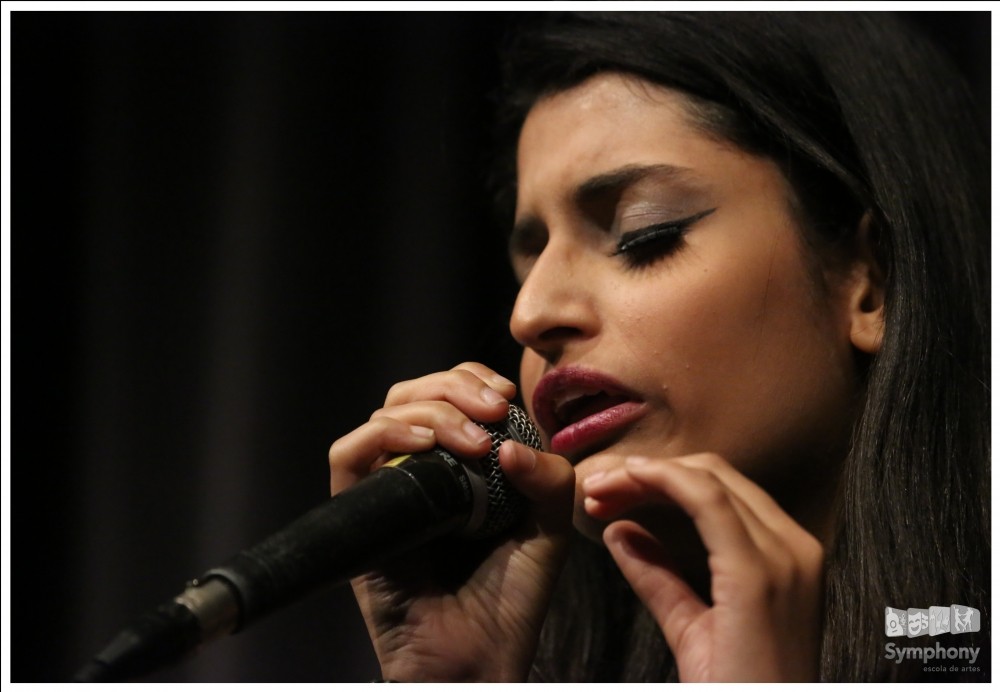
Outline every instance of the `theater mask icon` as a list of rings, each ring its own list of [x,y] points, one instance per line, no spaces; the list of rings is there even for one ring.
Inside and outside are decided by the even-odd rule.
[[[907,610],[907,636],[911,638],[923,635],[929,633],[929,613],[928,609],[923,609],[911,608]]]

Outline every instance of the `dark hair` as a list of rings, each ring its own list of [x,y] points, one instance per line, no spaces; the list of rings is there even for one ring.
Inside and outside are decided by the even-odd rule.
[[[499,206],[510,213],[515,185],[514,151],[521,124],[535,101],[606,70],[628,73],[689,94],[708,129],[746,149],[770,156],[782,166],[805,212],[811,231],[827,249],[853,237],[863,213],[869,214],[877,254],[886,276],[885,333],[879,354],[858,366],[864,381],[863,397],[841,483],[836,537],[827,547],[826,602],[821,671],[822,680],[867,681],[921,678],[923,665],[919,660],[898,664],[885,658],[884,609],[966,604],[982,610],[980,673],[954,673],[950,679],[989,679],[989,411],[988,200],[987,133],[959,73],[931,44],[896,17],[886,13],[619,13],[534,15],[515,31],[505,53],[505,79],[500,106],[500,148],[495,189]],[[570,562],[542,636],[534,675],[542,680],[663,680],[673,667],[661,636],[601,550],[581,546]],[[940,682],[949,674],[926,675]]]

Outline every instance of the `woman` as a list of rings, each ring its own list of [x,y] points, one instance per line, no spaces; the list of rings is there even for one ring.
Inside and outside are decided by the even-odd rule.
[[[511,333],[524,347],[520,393],[547,440],[547,453],[505,442],[499,462],[533,507],[517,531],[492,543],[405,559],[353,582],[386,678],[401,680],[798,680],[989,679],[988,441],[985,174],[975,119],[959,80],[938,55],[889,16],[850,15],[621,13],[550,17],[522,28],[508,52],[499,201],[513,212],[512,259],[522,285],[511,318]],[[397,452],[442,446],[467,457],[485,454],[489,442],[473,422],[502,419],[516,386],[482,364],[470,363],[395,386],[371,421],[334,443],[330,453],[332,490],[340,492]],[[882,619],[887,608],[924,608],[955,603],[982,609],[982,631],[943,646],[979,646],[978,660],[942,674],[920,659],[889,657]],[[924,646],[928,638],[893,642]]]

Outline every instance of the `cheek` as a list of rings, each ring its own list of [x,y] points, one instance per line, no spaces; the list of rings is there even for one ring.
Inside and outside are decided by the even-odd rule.
[[[775,245],[767,252],[745,250],[738,256],[715,255],[713,263],[679,265],[656,285],[644,288],[627,320],[621,323],[622,337],[631,342],[635,367],[655,368],[657,381],[680,439],[675,442],[686,452],[713,451],[737,461],[766,455],[784,447],[799,447],[799,439],[836,433],[831,414],[845,409],[852,381],[850,351],[842,346],[834,311],[815,300],[811,280],[794,249]]]
[[[794,360],[801,346],[812,339],[826,319],[817,312],[810,280],[791,241],[780,239],[762,246],[742,247],[733,244],[724,251],[712,253],[712,262],[685,267],[672,275],[670,286],[661,286],[657,292],[660,305],[658,317],[645,316],[634,323],[636,329],[645,321],[653,325],[651,338],[673,346],[682,357],[683,365],[704,381],[723,380],[730,385],[753,382],[755,372],[762,377],[772,368]],[[648,301],[657,300],[650,294]]]
[[[754,350],[750,340],[760,337],[760,306],[753,280],[742,274],[718,267],[706,268],[685,268],[665,273],[661,280],[634,287],[628,300],[622,301],[619,319],[619,338],[629,346],[628,353],[642,369],[655,368],[672,390],[684,379],[693,379],[705,385],[705,378],[729,377],[727,364],[743,360],[742,352]]]

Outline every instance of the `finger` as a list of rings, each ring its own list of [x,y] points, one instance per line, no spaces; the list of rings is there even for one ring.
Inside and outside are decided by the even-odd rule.
[[[610,520],[641,504],[665,504],[673,502],[661,493],[654,491],[634,478],[621,467],[608,472],[598,472],[587,477],[582,484],[584,495],[584,509],[593,517],[604,520]]]
[[[498,449],[498,461],[510,483],[532,503],[534,515],[540,526],[551,532],[568,531],[572,524],[572,511],[575,492],[575,472],[567,460],[562,457],[536,450],[508,439]]]
[[[596,474],[587,478],[582,485],[585,493],[584,507],[588,514],[597,519],[608,521],[639,508],[667,507],[682,511],[677,503],[664,494],[661,487],[643,482],[625,469],[617,469],[606,474]],[[778,542],[773,531],[760,520],[749,506],[719,478],[719,483],[730,492],[730,501],[746,528],[755,545],[762,549],[770,549]],[[652,461],[656,464],[681,464],[681,458]],[[700,469],[697,465],[688,468]]]
[[[771,569],[783,583],[790,583],[805,575],[807,580],[821,571],[824,559],[824,550],[822,542],[789,515],[770,494],[731,465],[723,458],[714,454],[699,454],[678,458],[677,462],[690,468],[701,469],[712,474],[731,490],[734,506],[743,519],[749,533],[762,555],[770,556]]]
[[[626,461],[625,470],[637,483],[656,490],[668,497],[691,517],[710,556],[717,556],[726,560],[736,560],[735,564],[748,564],[758,559],[758,550],[745,522],[747,518],[738,511],[733,500],[733,495],[717,477],[705,470],[689,467],[676,463],[660,463],[644,457],[629,457]]]
[[[722,457],[714,454],[699,454],[677,458],[678,463],[688,467],[702,469],[718,477],[740,500],[748,510],[773,532],[780,535],[797,535],[806,531],[778,503],[770,494],[734,467]]]
[[[603,539],[618,566],[636,594],[658,623],[672,651],[678,652],[689,628],[696,625],[698,620],[709,608],[680,575],[664,546],[642,527],[632,521],[616,521],[605,529]]]
[[[371,416],[372,421],[387,418],[403,421],[409,424],[431,428],[435,431],[437,443],[457,455],[472,458],[482,457],[490,451],[491,439],[488,433],[453,404],[442,401],[418,401],[377,410]]]
[[[675,500],[691,517],[709,556],[709,565],[712,572],[712,597],[716,603],[753,605],[753,609],[743,612],[746,616],[768,602],[775,590],[785,593],[815,582],[822,573],[822,546],[801,528],[803,539],[777,534],[768,527],[734,494],[713,474],[703,469],[677,464],[658,464],[630,462],[626,469],[639,483],[648,482],[651,487],[658,487]]]
[[[668,496],[692,518],[701,540],[709,554],[713,578],[713,598],[719,602],[754,601],[764,598],[775,588],[784,593],[809,587],[821,580],[823,565],[823,545],[797,524],[793,524],[793,531],[777,532],[763,522],[752,508],[710,471],[695,465],[680,464],[676,461],[637,463],[629,459],[624,470],[633,481]],[[620,504],[622,511],[663,501],[656,498],[644,499],[641,493],[629,488],[624,497],[635,501],[633,505]],[[651,519],[645,516],[640,522],[649,529]]]
[[[714,475],[731,490],[734,506],[740,514],[761,555],[766,559],[769,578],[782,592],[807,591],[817,586],[822,580],[825,552],[822,542],[790,516],[769,494],[722,458],[711,453],[677,459],[687,467],[703,469]]]
[[[514,384],[483,366],[477,367],[478,373],[468,369],[469,365],[395,384],[388,392],[385,403],[386,407],[390,407],[422,400],[448,401],[475,420],[493,422],[502,419],[507,413],[509,400],[517,393]]]
[[[369,473],[373,464],[384,452],[423,451],[432,448],[435,443],[435,431],[429,427],[410,424],[400,420],[386,417],[368,422],[334,442],[329,451],[331,494],[337,493],[359,481]]]
[[[498,391],[504,394],[506,398],[510,399],[516,394],[517,388],[515,383],[494,370],[480,363],[469,361],[460,364],[451,369],[454,371],[467,371],[477,376],[482,380]]]

